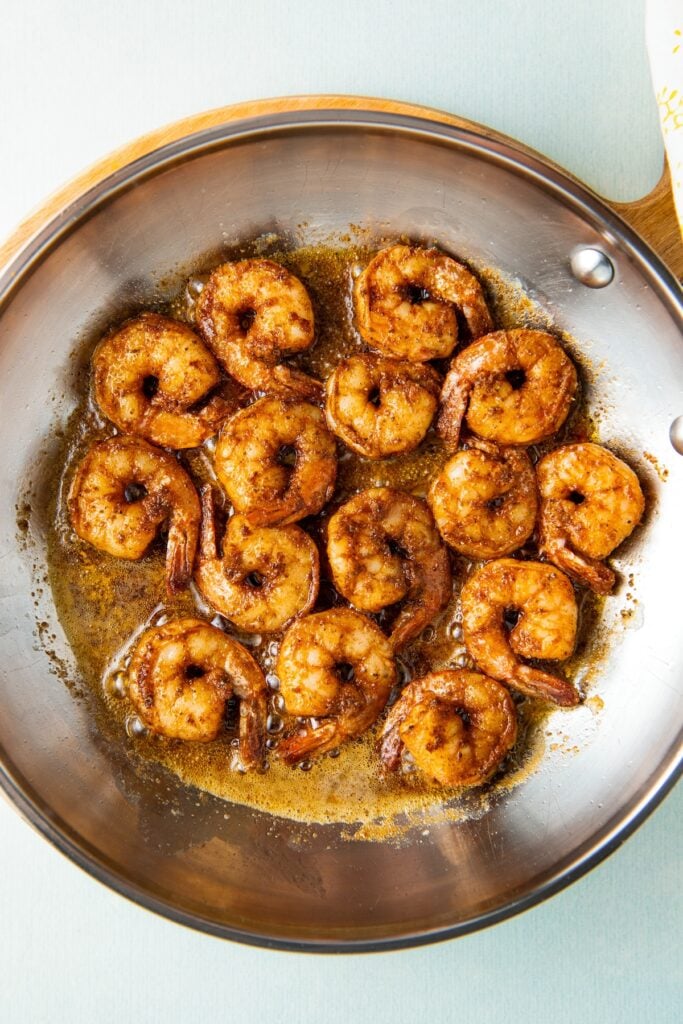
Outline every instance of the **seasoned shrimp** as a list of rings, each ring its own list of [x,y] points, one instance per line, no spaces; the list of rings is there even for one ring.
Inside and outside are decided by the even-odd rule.
[[[329,521],[327,549],[330,566],[336,587],[354,606],[365,611],[376,612],[398,602],[404,602],[392,627],[391,640],[396,650],[403,647],[421,631],[448,602],[452,594],[450,559],[425,502],[403,492],[381,487],[368,489],[354,496],[333,515]]]
[[[286,762],[292,763],[335,748],[345,741],[366,731],[379,716],[398,677],[391,645],[380,629],[364,615],[347,608],[336,608],[309,616],[294,623],[285,635],[279,651],[276,668],[287,712],[294,716],[313,719],[280,743],[279,754]]]
[[[483,438],[503,444],[526,445],[541,441],[557,431],[568,415],[577,387],[577,375],[573,364],[554,337],[544,332],[522,329],[493,332],[474,342],[455,357],[444,383],[441,409],[437,425],[439,433],[452,450],[457,449],[463,418],[474,433]]]
[[[389,712],[382,735],[381,756],[387,768],[394,771],[399,765],[403,748],[407,749],[422,772],[443,786],[477,786],[483,784],[495,771],[516,740],[517,723],[515,706],[506,688],[486,675],[464,670],[445,670],[429,674],[408,684]]]
[[[315,542],[297,525],[270,527],[252,527],[244,516],[234,515],[228,520],[222,544],[222,558],[218,556],[212,488],[207,484],[202,490],[202,522],[199,553],[194,578],[199,591],[213,607],[246,633],[276,632],[293,619],[309,611],[316,600],[319,583],[319,556]]]
[[[330,429],[354,451],[368,458],[377,459],[408,452],[416,448],[425,436],[437,409],[440,391],[440,378],[431,367],[369,354],[352,356],[340,362],[327,381],[326,417]]]
[[[460,310],[473,339],[493,329],[493,324],[480,283],[467,268],[438,250],[402,245],[396,245],[379,252],[359,277],[355,286],[355,305],[358,328],[362,337],[370,346],[395,357],[421,361],[450,356],[458,340],[458,324],[456,309]]]
[[[473,572],[464,585],[461,593],[464,641],[468,651],[482,671],[526,694],[539,697],[562,706],[578,704],[579,697],[574,687],[565,680],[520,662],[518,656],[543,660],[565,660],[574,650],[577,624],[577,606],[571,582],[561,571],[545,563],[503,559],[490,562]]]
[[[246,387],[255,390],[293,395],[306,399],[319,400],[322,394],[322,384],[291,366],[281,363],[285,356],[304,351],[310,347],[314,338],[314,314],[308,294],[303,284],[280,264],[266,259],[249,259],[243,261],[223,264],[212,273],[199,298],[197,305],[197,323],[216,356],[228,373]]]
[[[215,449],[215,471],[236,511],[245,514],[251,525],[267,525],[291,523],[319,512],[331,496],[335,484],[337,463],[335,440],[327,428],[322,410],[311,404],[272,396],[266,396],[233,416],[224,426]]]
[[[122,431],[141,436],[157,444],[176,449],[194,448],[216,434],[222,422],[233,409],[224,398],[212,393],[221,380],[218,363],[199,338],[186,325],[154,313],[143,313],[103,339],[93,357],[93,383],[95,400],[107,417]]]
[[[147,629],[137,641],[128,670],[130,697],[140,717],[152,731],[175,739],[205,742],[213,741],[222,729],[226,704],[233,695],[240,700],[240,759],[245,769],[258,768],[262,765],[267,711],[267,684],[258,664],[243,646],[217,628],[200,619],[185,618]]]
[[[449,460],[433,482],[427,499],[442,537],[456,551],[473,559],[490,559],[508,554],[522,546],[533,532],[537,513],[537,489],[533,466],[525,451],[501,447],[474,439],[468,442],[469,447],[459,451]]]
[[[541,503],[539,551],[549,560],[600,594],[608,594],[615,584],[615,573],[601,562],[627,538],[640,521],[644,511],[644,498],[637,476],[625,463],[601,446],[590,443],[578,443],[560,446],[540,460],[537,467]]]
[[[68,497],[68,506],[71,522],[77,535],[98,549],[119,558],[135,560],[141,559],[163,525],[168,524],[166,571],[168,589],[172,594],[182,589],[190,580],[197,544],[200,519],[200,507],[197,493],[189,476],[172,455],[152,446],[140,438],[119,435],[93,444],[77,468]]]

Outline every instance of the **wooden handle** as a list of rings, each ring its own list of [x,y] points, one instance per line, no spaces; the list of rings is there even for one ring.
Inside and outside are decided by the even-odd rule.
[[[132,161],[184,136],[234,121],[283,112],[326,109],[369,110],[424,118],[475,131],[489,138],[510,144],[521,151],[543,160],[564,173],[568,173],[532,149],[489,128],[446,112],[414,104],[368,97],[336,95],[311,95],[258,100],[215,109],[181,120],[145,135],[116,151],[74,179],[50,197],[42,206],[23,221],[6,243],[0,247],[0,267],[4,266],[44,224],[95,184]],[[673,206],[670,178],[667,170],[651,195],[632,203],[608,203],[647,240],[678,277],[683,276],[683,249]]]
[[[669,167],[665,164],[662,176],[652,192],[647,196],[630,203],[609,203],[653,248],[679,279],[683,278],[683,245],[675,209]]]

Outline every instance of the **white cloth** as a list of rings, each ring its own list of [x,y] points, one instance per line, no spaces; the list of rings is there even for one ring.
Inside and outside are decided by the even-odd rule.
[[[672,182],[673,191],[679,226],[683,236],[683,3],[679,0],[648,0],[646,11],[646,38],[652,78],[660,117],[662,131]]]

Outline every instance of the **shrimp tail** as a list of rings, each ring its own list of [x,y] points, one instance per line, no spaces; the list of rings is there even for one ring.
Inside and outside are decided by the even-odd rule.
[[[259,527],[273,525],[283,526],[295,521],[300,517],[300,513],[306,506],[304,501],[296,493],[292,493],[283,500],[261,504],[258,508],[252,509],[245,513],[245,518],[252,527]]]
[[[395,621],[390,638],[395,651],[401,650],[434,619],[435,615],[445,607],[452,595],[452,582],[450,560],[447,550],[439,547],[423,566],[406,566],[408,572],[411,568],[415,573],[415,578],[410,588],[408,597]]]
[[[250,524],[255,527],[273,525],[284,526],[301,519],[303,514],[310,507],[310,497],[303,493],[295,487],[291,487],[288,493],[279,500],[261,504],[259,507],[246,512],[245,517]],[[335,484],[332,482],[328,487],[325,496],[325,503],[330,499]]]
[[[483,299],[479,301],[462,302],[461,307],[462,313],[466,322],[472,339],[474,340],[490,332],[494,329],[494,324],[488,309]]]
[[[297,369],[283,364],[278,364],[272,368],[272,386],[271,390],[275,393],[281,393],[285,396],[295,396],[300,399],[307,400],[320,404],[324,395],[324,386],[321,382]]]
[[[166,570],[166,584],[169,595],[173,595],[182,591],[188,584],[191,578],[197,546],[197,529],[188,528],[186,523],[180,524],[175,517],[170,523],[167,545]]]
[[[414,600],[404,605],[399,614],[390,635],[390,640],[394,650],[399,651],[407,645],[422,629],[426,621],[418,602]]]
[[[380,746],[380,756],[385,768],[391,771],[395,771],[399,765],[403,748],[403,743],[400,736],[398,722],[392,722],[390,717],[387,721],[382,738]]]
[[[229,679],[232,690],[239,701],[239,743],[240,759],[245,770],[259,770],[263,767],[266,733],[267,710],[266,683],[261,668],[249,652],[235,642],[226,656],[224,671]]]
[[[326,721],[314,729],[309,727],[284,739],[279,746],[278,755],[285,763],[291,765],[305,759],[310,755],[323,753],[336,747],[341,740],[337,723],[333,721]]]
[[[455,368],[451,368],[445,379],[441,394],[441,405],[436,424],[436,431],[449,451],[456,451],[458,447],[462,425],[465,415],[469,398],[469,388]]]
[[[447,258],[445,269],[443,265],[436,271],[435,278],[436,292],[459,309],[465,322],[471,339],[474,340],[492,331],[494,326],[481,284],[472,272],[465,266]]]
[[[520,692],[532,697],[540,698],[562,707],[574,707],[580,702],[580,695],[572,684],[558,677],[526,665],[519,665],[516,669],[513,677],[509,678],[509,683]]]
[[[248,770],[259,770],[263,767],[265,743],[267,708],[265,694],[259,693],[250,699],[240,701],[240,718],[239,722],[240,744],[240,759],[244,768]]]
[[[578,553],[561,540],[549,540],[542,538],[540,546],[541,553],[563,570],[589,587],[596,593],[602,595],[607,595],[611,593],[616,581],[616,574],[604,563],[587,557]]]
[[[206,484],[201,488],[200,495],[202,512],[200,533],[199,550],[200,561],[212,561],[218,558],[216,535],[215,510],[213,490],[211,484]]]

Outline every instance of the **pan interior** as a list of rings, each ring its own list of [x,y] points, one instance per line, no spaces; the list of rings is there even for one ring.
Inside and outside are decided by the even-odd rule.
[[[517,166],[503,150],[492,152],[476,137],[395,119],[357,118],[321,126],[309,121],[268,130],[253,124],[187,143],[139,168],[132,167],[70,211],[66,230],[48,230],[39,259],[22,261],[8,274],[0,324],[0,418],[2,437],[0,530],[4,567],[0,621],[2,648],[0,740],[10,791],[35,822],[90,870],[135,898],[196,926],[252,941],[329,948],[392,945],[466,929],[534,900],[614,838],[666,784],[676,765],[683,647],[674,567],[681,564],[680,510],[683,505],[683,464],[669,444],[669,424],[683,412],[683,354],[672,294],[613,222],[600,219],[587,202]],[[433,242],[477,265],[492,266],[521,285],[578,344],[590,371],[587,392],[604,442],[625,453],[646,484],[649,520],[614,560],[625,581],[607,613],[615,641],[592,675],[594,702],[570,713],[556,712],[549,722],[548,748],[540,768],[521,785],[502,793],[483,817],[427,825],[398,842],[349,841],[339,826],[306,826],[237,807],[187,789],[165,772],[138,774],[122,749],[97,730],[87,699],[67,688],[53,665],[71,657],[45,585],[45,465],[74,406],[83,369],[72,356],[81,341],[123,313],[171,296],[187,267],[243,238],[272,233],[295,244],[311,244],[348,230],[353,223],[370,233]],[[568,261],[574,248],[585,245],[601,247],[615,265],[615,280],[605,289],[587,289],[573,278]]]

